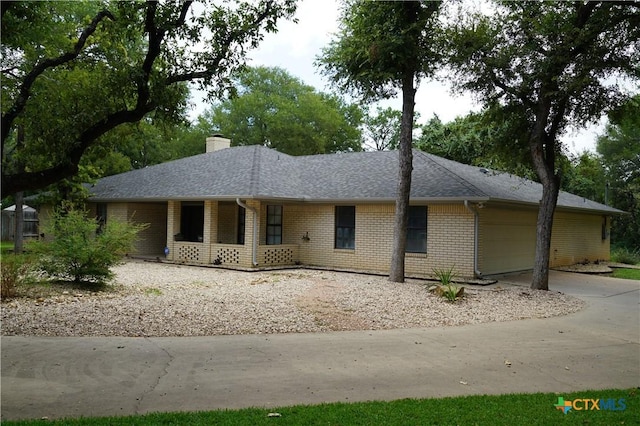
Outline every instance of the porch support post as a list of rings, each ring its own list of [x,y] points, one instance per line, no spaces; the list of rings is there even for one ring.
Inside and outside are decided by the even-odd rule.
[[[166,247],[170,248],[169,249],[169,253],[166,259],[171,261],[175,260],[175,240],[174,235],[180,232],[181,210],[181,203],[178,201],[168,201],[167,212],[167,242]]]
[[[246,209],[251,214],[246,216],[245,225],[245,247],[249,246],[251,255],[251,266],[256,267],[259,265],[258,252],[259,239],[260,211],[261,204],[260,201],[254,200],[249,200],[245,203],[238,198],[236,201],[238,205]]]
[[[213,262],[212,244],[216,243],[218,239],[217,237],[218,207],[218,202],[215,201],[208,200],[204,202],[204,216],[203,239],[203,258],[206,263],[209,264]]]

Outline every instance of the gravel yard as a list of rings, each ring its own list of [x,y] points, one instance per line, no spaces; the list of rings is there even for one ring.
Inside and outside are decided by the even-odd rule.
[[[264,272],[246,272],[135,261],[131,261],[115,268],[116,280],[103,291],[93,292],[85,288],[55,285],[37,285],[29,289],[28,294],[2,302],[2,335],[61,336],[196,336],[230,334],[252,334],[364,330],[447,326],[565,315],[579,310],[585,305],[581,300],[553,291],[536,291],[520,287],[488,288],[465,286],[465,297],[453,304],[429,292],[425,281],[409,280],[404,284],[390,283],[386,277],[301,269]]]

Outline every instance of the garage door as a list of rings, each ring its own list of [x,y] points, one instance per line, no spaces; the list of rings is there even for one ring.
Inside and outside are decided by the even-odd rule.
[[[528,269],[533,267],[535,251],[537,211],[485,208],[480,211],[480,225],[479,264],[480,270],[484,275],[504,273]]]

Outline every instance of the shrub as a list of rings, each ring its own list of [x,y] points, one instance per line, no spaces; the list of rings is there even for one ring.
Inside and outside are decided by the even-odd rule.
[[[453,284],[453,281],[456,275],[454,265],[449,268],[447,269],[433,269],[433,273],[440,282],[440,285],[435,288],[435,293],[445,298],[450,302],[454,302],[464,294],[464,287],[459,287]]]
[[[433,273],[443,286],[451,285],[452,284],[456,274],[454,270],[454,266],[452,266],[448,269],[433,269]]]
[[[116,220],[109,220],[103,228],[99,228],[98,221],[94,218],[89,218],[86,212],[74,209],[67,210],[59,209],[52,214],[52,219],[45,228],[44,232],[52,237],[50,241],[40,241],[33,244],[32,249],[40,256],[39,267],[50,276],[66,280],[94,282],[103,283],[112,277],[111,267],[121,262],[123,257],[132,251],[137,234],[149,225],[143,224],[132,224]]]
[[[626,248],[623,247],[612,250],[611,257],[611,261],[615,262],[634,265],[640,264],[640,249],[633,250]]]
[[[17,288],[20,284],[26,283],[31,281],[32,267],[32,257],[25,255],[20,255],[6,254],[2,256],[1,263],[1,272],[2,276],[1,283],[1,291],[0,295],[2,299],[16,296]]]

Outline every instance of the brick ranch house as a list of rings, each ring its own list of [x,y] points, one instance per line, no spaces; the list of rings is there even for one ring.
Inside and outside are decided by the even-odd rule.
[[[90,208],[103,220],[116,218],[151,224],[137,243],[137,255],[160,257],[175,262],[255,269],[301,264],[311,266],[388,273],[391,255],[398,166],[397,152],[362,152],[293,157],[262,146],[231,147],[228,138],[208,137],[206,153],[100,179],[91,189]],[[538,205],[542,185],[511,175],[462,164],[415,150],[414,155],[406,263],[406,276],[430,276],[435,268],[454,267],[460,276],[471,278],[529,269],[533,266]],[[610,216],[621,211],[562,191],[559,197],[554,223],[550,262],[552,267],[584,261],[609,260]]]

